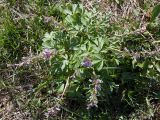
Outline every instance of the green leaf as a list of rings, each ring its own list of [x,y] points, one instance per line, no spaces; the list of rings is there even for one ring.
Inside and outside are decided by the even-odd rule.
[[[76,12],[77,7],[78,5],[77,4],[73,4],[72,7],[72,11],[75,12]]]
[[[92,64],[96,64],[102,61],[100,60],[94,60],[93,59]]]
[[[66,9],[65,11],[64,9],[64,13],[70,15],[72,15],[72,12],[70,10]]]
[[[156,6],[155,6],[152,12],[151,19],[151,21],[155,20],[158,15],[159,15],[160,11],[160,4]]]
[[[98,39],[95,39],[94,42],[97,47],[99,44],[99,43]]]
[[[102,49],[104,44],[104,41],[101,36],[99,39],[99,45],[100,49]]]
[[[118,70],[123,68],[117,67],[103,67],[103,69],[108,70]]]
[[[54,43],[48,40],[48,41],[43,42],[42,45],[44,48],[49,48],[54,47]]]
[[[65,70],[63,69],[67,66],[65,65],[68,65],[68,60],[63,60],[61,68],[61,70]]]
[[[60,93],[62,93],[64,89],[65,85],[63,83],[58,90],[57,92]]]
[[[156,55],[155,57],[155,60],[160,61],[160,57],[159,59]]]
[[[120,2],[119,0],[115,0],[118,5]]]
[[[101,61],[98,66],[97,70],[100,71],[103,67],[104,62],[102,61]]]
[[[117,59],[115,59],[116,64],[119,65],[120,61]]]
[[[99,60],[103,60],[102,56],[99,54],[95,54],[93,55],[95,59]]]
[[[87,25],[87,21],[83,15],[81,18],[81,21],[83,25]]]
[[[158,72],[160,72],[160,66],[157,62],[157,64],[155,64],[155,66]]]
[[[137,65],[138,67],[143,68],[144,64],[145,63],[137,63],[136,67]]]
[[[72,24],[74,20],[73,19],[69,14],[65,19],[66,23],[68,23]]]

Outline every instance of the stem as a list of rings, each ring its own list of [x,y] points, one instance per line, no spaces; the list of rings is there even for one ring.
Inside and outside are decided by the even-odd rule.
[[[71,77],[68,77],[66,81],[65,87],[61,96],[63,99],[64,94],[65,94],[67,89],[69,85],[69,78]]]

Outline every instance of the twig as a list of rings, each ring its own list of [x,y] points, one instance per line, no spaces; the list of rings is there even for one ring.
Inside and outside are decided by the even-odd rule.
[[[64,95],[65,94],[67,89],[69,85],[69,81],[70,77],[68,77],[66,81],[65,87],[61,96],[62,99]]]

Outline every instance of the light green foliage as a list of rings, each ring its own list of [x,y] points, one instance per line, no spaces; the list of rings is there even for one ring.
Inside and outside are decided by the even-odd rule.
[[[156,5],[153,10],[152,13],[151,21],[155,20],[155,18],[159,15],[160,11],[160,5]]]

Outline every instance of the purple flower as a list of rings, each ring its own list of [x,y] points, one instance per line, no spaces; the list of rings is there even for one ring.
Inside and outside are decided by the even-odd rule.
[[[94,107],[98,107],[97,103],[98,105],[98,100],[96,94],[93,92],[89,98],[89,101],[87,105],[87,109],[90,109]]]
[[[87,58],[85,58],[81,64],[82,66],[87,67],[91,67],[92,65],[91,59]]]
[[[101,85],[95,85],[95,89],[96,91],[100,91],[101,89]]]
[[[93,86],[94,84],[94,90],[96,91],[100,91],[101,89],[101,83],[103,83],[103,81],[99,79],[95,79],[95,80],[90,79],[89,81],[92,82]]]
[[[51,50],[50,50],[46,48],[45,50],[44,48],[43,54],[45,58],[45,59],[49,59],[50,58],[52,54]]]

